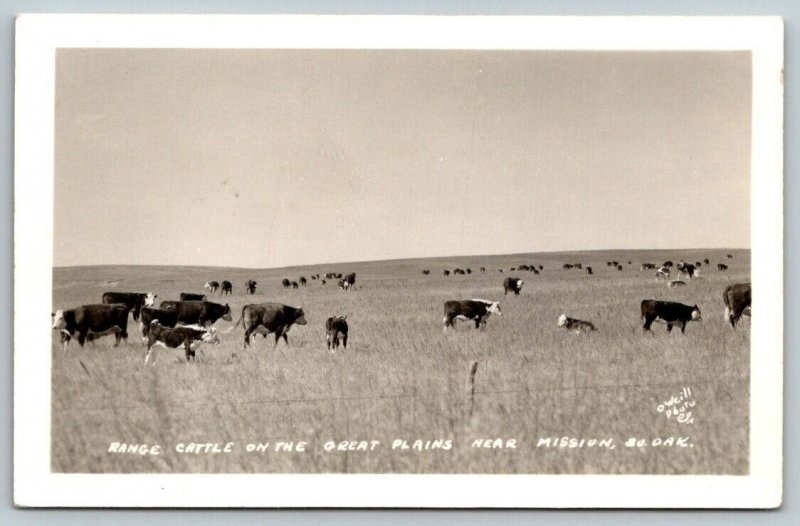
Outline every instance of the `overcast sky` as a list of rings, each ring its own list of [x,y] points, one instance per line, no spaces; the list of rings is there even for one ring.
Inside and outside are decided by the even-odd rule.
[[[54,264],[165,264],[263,267],[398,258],[626,248],[750,248],[750,211],[751,60],[747,52],[402,51],[61,49],[57,52]]]

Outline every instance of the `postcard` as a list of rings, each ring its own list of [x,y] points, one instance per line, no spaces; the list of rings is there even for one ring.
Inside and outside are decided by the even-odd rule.
[[[23,15],[16,25],[14,503],[28,507],[775,508],[782,500],[783,212],[782,201],[783,24],[778,17],[546,17],[114,15]]]

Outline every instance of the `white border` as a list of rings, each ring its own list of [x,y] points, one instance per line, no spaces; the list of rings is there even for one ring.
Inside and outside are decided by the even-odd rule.
[[[15,241],[14,501],[19,506],[278,507],[581,507],[767,508],[781,505],[782,488],[783,217],[782,130],[783,92],[783,24],[779,17],[513,17],[194,15],[34,15],[19,16],[16,27],[15,190]],[[89,475],[50,473],[50,352],[49,310],[52,301],[53,167],[55,49],[61,47],[150,48],[291,48],[651,50],[751,50],[753,54],[753,131],[751,197],[752,281],[756,283],[755,310],[759,313],[752,320],[750,435],[750,476],[516,475]]]

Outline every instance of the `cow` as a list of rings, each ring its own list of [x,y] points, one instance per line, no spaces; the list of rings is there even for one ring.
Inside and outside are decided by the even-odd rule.
[[[537,268],[532,268],[533,273],[536,275],[540,274],[539,273],[539,270],[535,269]]]
[[[725,307],[725,320],[729,322],[733,329],[738,321],[743,315],[751,316],[751,283],[732,284],[725,288],[723,295]]]
[[[667,283],[667,284],[669,288],[673,288],[686,285],[686,282],[679,280],[672,280]]]
[[[140,312],[142,307],[153,307],[155,298],[158,296],[151,292],[142,293],[134,292],[105,292],[102,296],[101,304],[122,304],[126,305],[133,316],[134,322],[139,319]]]
[[[324,279],[321,279],[320,282],[323,286],[324,285],[328,282]]]
[[[204,343],[211,343],[218,344],[220,340],[216,331],[213,327],[207,329],[195,326],[167,327],[161,325],[158,320],[153,320],[148,331],[147,344],[147,350],[145,356],[145,365],[146,367],[152,354],[154,364],[156,359],[154,352],[154,346],[160,346],[170,348],[184,347],[186,360],[189,361],[195,359],[196,350]]]
[[[617,261],[612,261],[612,266],[619,266],[619,262]]]
[[[652,263],[642,263],[641,267],[640,265],[640,270],[642,271],[647,270],[651,270],[656,269],[656,265]],[[666,268],[666,265],[662,265],[665,266]]]
[[[291,281],[285,278],[284,278],[281,283],[284,288],[289,288],[291,285]]]
[[[670,269],[674,266],[673,262],[668,260],[661,265],[664,267]]]
[[[287,333],[293,324],[303,325],[307,323],[303,309],[298,307],[293,307],[277,303],[264,303],[262,304],[249,304],[244,306],[240,318],[233,327],[237,327],[241,323],[245,330],[243,348],[249,346],[250,340],[250,335],[256,332],[266,335],[271,333],[275,333],[275,348],[282,337],[288,346]]]
[[[229,281],[225,280],[222,282],[221,289],[221,294],[232,294],[232,283]]]
[[[694,265],[696,265],[694,266],[698,268],[698,269],[702,267],[702,262],[698,261],[696,261]]]
[[[177,323],[184,324],[197,324],[204,327],[214,324],[217,320],[222,319],[228,321],[232,321],[231,309],[228,304],[222,305],[217,303],[205,301],[163,301],[160,305],[160,309],[177,313]]]
[[[485,273],[486,269],[485,267],[480,267],[480,271],[481,273]]]
[[[590,322],[567,317],[565,314],[561,314],[558,319],[557,327],[562,327],[568,330],[573,330],[577,333],[584,331],[593,331],[597,330],[594,324]]]
[[[218,290],[220,285],[217,281],[207,281],[204,286],[204,289],[208,290],[210,294],[212,294]]]
[[[616,270],[621,271],[623,270],[623,266],[619,264],[616,265]]]
[[[307,279],[303,276],[302,275],[299,279],[299,284],[302,286],[306,286],[307,282]]]
[[[696,276],[697,272],[696,268],[693,264],[683,263],[681,266],[677,267],[680,273],[686,275],[691,279],[692,279]]]
[[[728,266],[724,264],[720,263],[718,264],[717,265],[717,269],[720,271],[726,271],[728,270]]]
[[[467,268],[466,271],[466,272],[468,275],[472,273],[472,272],[471,268]]]
[[[350,273],[343,277],[339,282],[339,288],[342,290],[351,290],[354,286],[356,279],[356,273]]]
[[[206,295],[204,294],[197,293],[181,292],[179,296],[180,301],[206,301]]]
[[[574,268],[573,267],[573,265],[571,264],[566,263],[562,265],[562,268],[566,270]]]
[[[667,324],[667,332],[670,333],[674,325],[678,325],[684,335],[686,324],[690,321],[702,321],[700,309],[697,305],[690,306],[675,302],[662,301],[658,300],[643,300],[641,303],[641,314],[643,322],[643,332],[649,332],[653,321],[659,321]]]
[[[670,276],[670,269],[664,266],[660,266],[656,271],[655,275],[656,279],[663,278],[668,280]]]
[[[501,269],[498,269],[499,274],[500,273],[504,273],[504,269],[503,268],[499,268]]]
[[[140,326],[142,334],[143,343],[147,343],[147,338],[151,324],[157,320],[162,327],[175,327],[178,322],[177,312],[174,310],[171,311],[162,309],[150,308],[146,307],[142,309],[141,316],[141,322]]]
[[[704,264],[708,266],[710,263],[710,259],[708,258],[704,258],[703,260]]]
[[[444,271],[443,269],[443,275],[447,277],[451,274],[449,270],[445,269]]]
[[[538,267],[540,271],[542,271],[544,267],[542,266],[544,265],[539,265]]]
[[[593,273],[592,267],[590,266],[588,266],[586,267],[587,275],[592,275]]]
[[[498,302],[493,302],[481,299],[473,299],[471,300],[450,300],[445,302],[444,307],[444,331],[446,332],[448,327],[453,327],[455,320],[459,319],[464,321],[469,320],[474,320],[476,329],[481,329],[485,327],[488,318],[492,313],[502,317],[502,312]]]
[[[428,275],[430,274],[430,270],[428,269],[424,269],[423,271],[422,269],[422,274],[424,275]]]
[[[291,288],[293,289],[297,289],[299,288],[299,284],[295,281],[291,281]]]
[[[245,289],[248,294],[255,294],[257,285],[257,282],[254,280],[247,280],[245,284]]]
[[[97,338],[111,333],[115,333],[115,348],[123,339],[127,341],[127,328],[129,309],[125,304],[118,303],[116,304],[98,304],[84,305],[73,309],[63,310],[59,309],[52,313],[53,323],[52,328],[60,332],[62,349],[66,350],[73,336],[77,333],[80,346],[84,345],[86,340],[92,341]]]
[[[453,270],[453,274],[456,275],[465,275],[465,271],[464,270],[460,268],[457,268]]]
[[[344,348],[346,351],[349,327],[346,321],[346,316],[339,316],[337,317],[329,317],[326,321],[326,338],[328,350],[333,351],[339,347],[340,337]]]
[[[728,254],[726,255],[727,259],[733,259],[733,255],[732,254]]]
[[[524,283],[521,279],[513,277],[506,277],[503,283],[504,291],[505,296],[511,290],[515,295],[519,295],[519,294]]]
[[[577,269],[582,270],[582,263],[574,263],[573,266],[573,268]]]

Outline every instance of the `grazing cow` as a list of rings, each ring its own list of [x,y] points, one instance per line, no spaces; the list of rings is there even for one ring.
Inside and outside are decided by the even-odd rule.
[[[733,329],[742,315],[751,316],[751,283],[742,283],[730,285],[726,287],[723,294],[723,298],[725,306],[725,320],[729,322]]]
[[[499,273],[504,273],[504,269],[501,268],[499,269],[498,270]]]
[[[563,327],[568,330],[573,330],[577,333],[584,331],[593,331],[597,330],[594,324],[590,322],[567,317],[565,314],[561,314],[558,319],[557,327]]]
[[[221,318],[227,321],[232,321],[231,309],[228,304],[223,305],[206,301],[163,301],[160,305],[160,309],[177,313],[177,323],[184,324],[197,324],[204,327],[211,325]]]
[[[587,266],[586,269],[588,275],[592,275],[593,273],[592,267],[591,266]]]
[[[217,281],[209,281],[205,283],[204,288],[210,292],[212,294],[218,290],[220,285]]]
[[[529,270],[529,266],[524,264],[522,265],[520,265],[517,267],[520,271],[525,270],[525,271]]]
[[[694,265],[696,265],[694,266],[698,268],[698,269],[702,267],[702,262],[698,261],[696,261]]]
[[[692,280],[696,275],[698,273],[695,266],[693,264],[683,263],[681,266],[677,267],[680,273],[686,275]]]
[[[621,271],[623,270],[623,266],[618,264],[616,266],[616,270]]]
[[[619,262],[617,261],[612,261],[612,266],[619,266]]]
[[[206,295],[197,293],[181,292],[178,298],[182,301],[202,301],[206,300]]]
[[[467,274],[471,274],[472,272],[470,268],[467,268],[466,271]]]
[[[248,294],[255,294],[257,285],[257,282],[254,280],[248,280],[245,284],[245,289]]]
[[[421,272],[425,275],[429,275],[430,274],[430,270],[429,269],[425,269]]]
[[[306,286],[307,282],[307,280],[305,277],[301,276],[299,279],[299,284],[302,286]]]
[[[147,343],[147,338],[151,324],[157,320],[162,327],[175,327],[178,322],[177,312],[174,310],[171,311],[162,309],[148,308],[143,308],[141,314],[141,322],[140,326],[142,334],[143,343]]]
[[[539,270],[535,269],[537,268],[532,268],[533,273],[536,275],[540,274],[539,273]]]
[[[503,283],[504,291],[505,296],[510,291],[514,292],[515,295],[519,295],[521,288],[524,283],[521,279],[513,277],[506,277]]]
[[[342,340],[342,344],[345,350],[347,346],[348,330],[348,325],[346,321],[346,316],[340,316],[338,317],[329,317],[326,321],[326,337],[328,350],[333,351],[339,347],[339,337],[341,336]]]
[[[444,271],[443,269],[443,275],[446,276],[450,276],[450,271],[445,269]]]
[[[225,279],[222,283],[221,288],[221,294],[232,294],[232,283],[226,280]]]
[[[250,340],[250,335],[256,332],[266,335],[271,333],[275,334],[275,347],[282,336],[288,346],[287,333],[293,324],[303,325],[307,323],[303,309],[276,303],[264,303],[262,304],[248,304],[243,307],[241,316],[234,326],[235,328],[241,323],[245,330],[243,347],[249,346]]]
[[[686,282],[679,280],[672,280],[668,282],[668,286],[669,288],[673,288],[686,285]]]
[[[728,266],[724,264],[720,263],[718,264],[717,265],[717,269],[720,271],[726,271],[728,268]]]
[[[656,300],[643,300],[641,303],[641,314],[643,322],[643,332],[649,332],[651,325],[654,321],[662,322],[667,324],[667,333],[671,332],[673,325],[678,325],[684,335],[686,324],[690,321],[702,321],[700,310],[697,305],[690,306],[675,302],[662,301]]]
[[[445,302],[444,307],[444,332],[449,327],[453,327],[455,320],[459,319],[464,321],[469,320],[474,320],[476,329],[482,329],[486,324],[488,318],[492,313],[502,317],[502,312],[498,303],[480,299],[473,299],[471,300],[450,300]]]
[[[540,271],[543,270],[544,266],[543,268],[543,265],[539,265],[538,267]]]
[[[648,270],[656,269],[656,265],[652,263],[641,263],[643,264],[639,267],[641,271]],[[667,268],[670,268],[665,266],[667,265],[663,265]]]
[[[567,269],[572,269],[574,265],[566,263],[562,265],[562,268],[566,270]]]
[[[156,358],[153,347],[158,346],[170,348],[184,347],[186,359],[188,361],[195,359],[196,350],[204,343],[211,343],[218,344],[220,340],[216,331],[213,327],[208,329],[197,327],[189,327],[185,326],[173,328],[162,326],[157,319],[152,321],[147,339],[147,350],[145,356],[145,365],[146,367],[151,356],[153,357],[153,363],[155,363]]]
[[[322,285],[324,285],[328,282],[324,279],[322,279],[321,282]]]
[[[733,259],[733,255],[731,254],[727,254],[727,259]]]
[[[612,265],[613,264],[609,261],[606,262],[607,267],[611,267]]]
[[[456,275],[463,275],[465,274],[464,270],[460,268],[457,268],[453,270],[453,274]]]
[[[299,284],[295,281],[291,281],[291,288],[293,289],[297,289],[299,288]]]
[[[86,340],[92,341],[97,338],[111,333],[115,333],[115,348],[123,338],[127,341],[127,328],[129,308],[124,304],[96,304],[80,306],[74,309],[64,310],[59,309],[51,315],[53,319],[52,329],[59,331],[61,336],[62,349],[66,350],[73,336],[78,332],[78,341],[81,347]]]
[[[481,273],[485,273],[486,269],[485,267],[480,267],[480,271]]]
[[[660,266],[656,271],[655,275],[656,279],[663,278],[668,280],[670,276],[670,271],[667,267],[663,266]]]
[[[704,258],[703,261],[705,265],[709,265],[710,263],[710,262],[709,258]]]
[[[291,285],[291,281],[285,278],[284,278],[281,283],[284,288],[289,288]]]
[[[666,261],[662,266],[667,268],[670,269],[674,266],[673,262],[671,261]]]
[[[157,295],[151,292],[142,293],[126,292],[107,292],[102,295],[102,304],[122,304],[126,305],[132,314],[135,321],[139,319],[139,315],[142,307],[152,307],[155,299]]]
[[[343,279],[348,283],[348,290],[353,288],[355,284],[356,280],[356,275],[355,273],[351,273],[346,275]]]
[[[573,268],[580,269],[582,270],[582,263],[574,263],[573,266]]]

